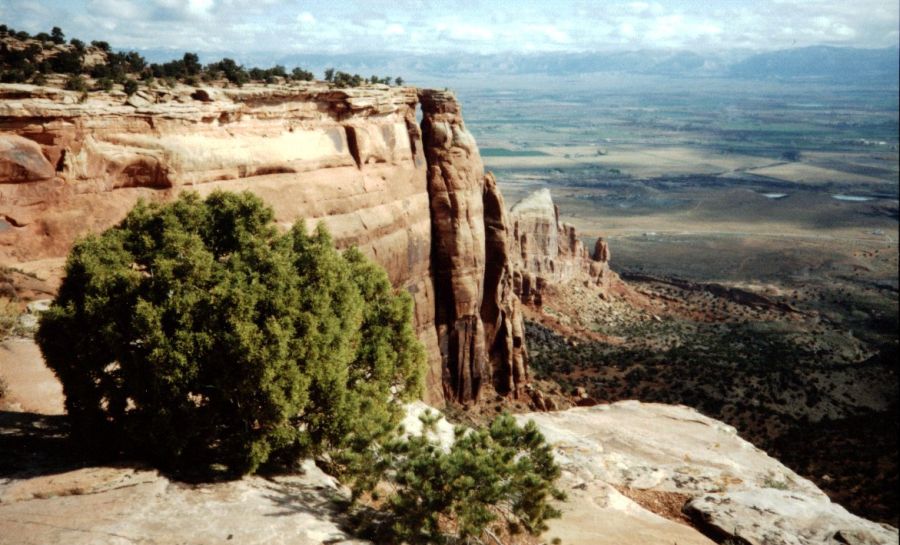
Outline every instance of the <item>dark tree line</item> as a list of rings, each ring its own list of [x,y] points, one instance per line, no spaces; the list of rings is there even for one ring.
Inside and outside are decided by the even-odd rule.
[[[171,86],[178,82],[194,86],[202,81],[208,83],[223,80],[238,86],[251,82],[272,83],[295,81],[314,81],[316,76],[310,71],[295,66],[290,72],[281,64],[269,68],[245,67],[229,57],[203,65],[197,53],[187,52],[181,58],[162,63],[150,63],[136,51],[113,51],[107,41],[92,41],[89,46],[104,53],[106,61],[86,68],[84,60],[89,48],[83,41],[73,38],[67,44],[63,30],[54,26],[50,33],[42,32],[33,36],[25,31],[19,31],[0,24],[0,38],[11,38],[25,43],[23,47],[11,47],[5,39],[0,46],[0,82],[45,84],[47,74],[68,74],[66,89],[87,90],[86,75],[95,80],[95,89],[111,90],[115,84],[124,85],[129,94],[137,90],[135,78],[148,83],[159,80]],[[325,71],[324,80],[337,88],[354,87],[367,84],[403,85],[403,78],[380,77],[373,74],[370,78],[329,68]]]

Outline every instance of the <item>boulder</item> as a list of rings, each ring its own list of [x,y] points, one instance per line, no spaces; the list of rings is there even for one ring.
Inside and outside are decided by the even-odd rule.
[[[14,183],[33,182],[50,179],[56,174],[53,166],[44,155],[41,147],[37,142],[16,134],[4,132],[0,134],[0,183]]]

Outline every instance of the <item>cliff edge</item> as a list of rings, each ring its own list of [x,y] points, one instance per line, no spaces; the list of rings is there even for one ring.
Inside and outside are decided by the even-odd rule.
[[[169,200],[185,189],[207,194],[214,190],[253,191],[274,208],[277,222],[285,228],[298,221],[326,224],[340,248],[354,246],[386,268],[394,286],[408,290],[415,302],[415,328],[429,355],[426,400],[439,405],[445,401],[476,402],[488,389],[515,397],[528,379],[522,321],[509,270],[505,213],[499,191],[485,171],[473,137],[466,131],[458,102],[450,92],[378,85],[336,90],[321,83],[233,88],[145,88],[130,96],[120,92],[82,94],[53,88],[25,85],[0,84],[0,265],[59,279],[64,257],[76,238],[106,229],[121,220],[138,199]],[[421,101],[423,119],[421,129],[415,117]]]

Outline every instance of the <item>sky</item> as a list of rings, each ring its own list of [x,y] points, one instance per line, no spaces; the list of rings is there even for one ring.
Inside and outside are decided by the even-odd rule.
[[[33,33],[60,26],[68,37],[106,40],[119,49],[171,49],[175,51],[293,54],[298,53],[349,53],[404,52],[426,54],[462,52],[475,54],[663,49],[715,52],[735,49],[760,51],[814,45],[834,45],[870,48],[896,46],[900,43],[900,2],[896,0],[683,0],[630,1],[418,0],[0,0],[0,22]]]

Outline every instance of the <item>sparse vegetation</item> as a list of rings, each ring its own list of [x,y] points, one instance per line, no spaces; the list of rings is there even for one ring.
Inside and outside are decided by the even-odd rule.
[[[0,340],[4,339],[8,336],[16,333],[18,329],[18,320],[21,313],[20,304],[9,298],[4,296],[0,298]]]
[[[125,93],[129,96],[137,92],[138,88],[138,84],[135,80],[131,79],[127,79],[123,85],[123,89]]]
[[[771,488],[779,490],[789,490],[789,485],[787,481],[778,479],[772,476],[768,476],[764,479],[763,486],[765,488]]]
[[[85,80],[82,76],[78,75],[72,75],[67,78],[65,85],[65,89],[75,91],[81,91],[83,92],[87,91],[87,84]]]

